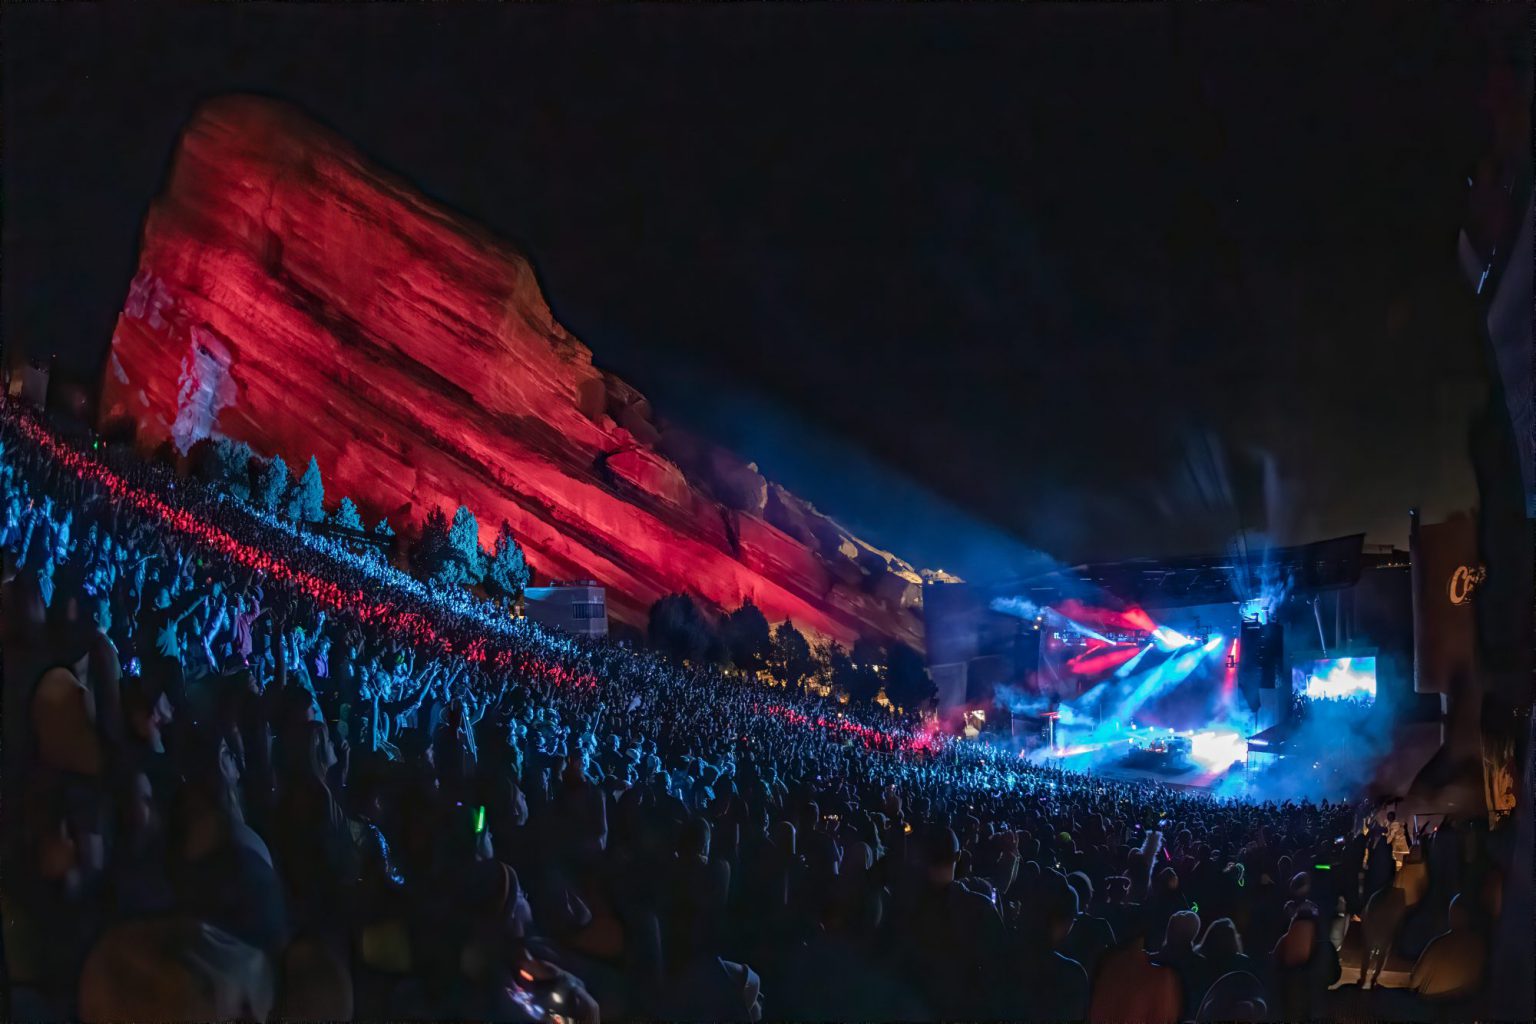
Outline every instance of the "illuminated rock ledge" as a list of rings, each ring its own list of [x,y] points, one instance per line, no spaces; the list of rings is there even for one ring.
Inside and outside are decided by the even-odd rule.
[[[761,477],[752,463],[658,421],[642,394],[592,364],[592,352],[554,321],[525,256],[366,162],[349,144],[287,106],[251,97],[225,97],[200,108],[183,135],[168,186],[150,208],[138,266],[114,333],[101,406],[103,425],[132,420],[144,449],[172,439],[183,451],[208,434],[233,437],[298,466],[317,455],[332,499],[349,494],[371,518],[387,514],[397,527],[418,524],[430,507],[466,504],[476,513],[487,545],[502,518],[510,522],[536,571],[547,578],[593,578],[608,587],[611,616],[642,625],[651,602],[669,592],[690,592],[718,608],[753,599],[768,616],[846,641],[862,633],[921,645],[921,575],[908,564],[853,537],[807,503]]]

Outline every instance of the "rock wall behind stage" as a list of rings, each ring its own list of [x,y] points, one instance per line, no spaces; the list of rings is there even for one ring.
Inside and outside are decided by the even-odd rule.
[[[921,573],[861,541],[730,453],[660,422],[638,391],[593,365],[590,351],[553,320],[527,258],[367,163],[350,145],[285,106],[252,97],[226,97],[203,106],[185,131],[167,187],[146,218],[139,266],[114,332],[100,407],[103,425],[131,420],[145,449],[171,438],[183,451],[208,434],[230,436],[297,466],[317,455],[332,499],[344,494],[398,526],[418,523],[430,507],[466,503],[478,516],[486,544],[505,517],[540,575],[594,579],[609,587],[611,615],[641,625],[651,602],[668,592],[688,591],[721,608],[752,598],[773,620],[786,619],[846,641],[863,632],[921,645]]]

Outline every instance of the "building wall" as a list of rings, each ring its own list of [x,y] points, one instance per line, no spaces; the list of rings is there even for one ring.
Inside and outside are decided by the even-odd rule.
[[[573,635],[592,637],[605,637],[609,631],[604,587],[590,585],[531,587],[524,591],[524,614],[541,625],[557,628]]]
[[[924,617],[929,669],[938,691],[938,713],[941,720],[948,720],[963,708],[992,708],[994,691],[998,685],[1028,686],[1038,668],[1038,631],[1016,615],[995,611],[991,605],[993,591],[986,586],[964,583],[925,587]]]

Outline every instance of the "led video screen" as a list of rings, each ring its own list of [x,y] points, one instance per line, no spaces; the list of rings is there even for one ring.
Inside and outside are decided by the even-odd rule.
[[[1372,657],[1348,657],[1316,660],[1293,667],[1293,688],[1296,693],[1310,700],[1341,701],[1360,703],[1374,703],[1377,692],[1376,659]]]

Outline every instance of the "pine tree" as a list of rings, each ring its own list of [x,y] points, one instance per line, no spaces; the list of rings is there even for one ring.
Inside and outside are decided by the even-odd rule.
[[[442,510],[434,508],[426,516],[420,534],[410,550],[411,567],[419,578],[435,580],[446,583],[462,582],[461,572],[450,552],[448,518]]]
[[[834,685],[846,692],[853,703],[864,704],[872,702],[879,693],[882,682],[875,666],[882,658],[878,645],[864,638],[856,641],[851,654],[844,654],[840,647],[833,650],[828,657]]]
[[[673,594],[662,597],[652,607],[649,615],[648,632],[651,645],[656,649],[676,659],[698,662],[709,658],[716,639],[713,628],[691,596],[684,594]]]
[[[332,518],[333,525],[360,532],[364,530],[364,525],[356,505],[350,498],[343,496]]]
[[[395,543],[395,532],[388,522],[387,517],[380,519],[372,531],[375,536],[384,539],[385,544],[379,548],[372,549],[377,558],[386,563],[390,562]]]
[[[814,673],[816,665],[809,643],[791,621],[786,620],[773,631],[773,658],[775,667],[781,678],[791,685],[798,684]]]
[[[295,486],[289,498],[287,513],[288,518],[296,522],[323,522],[325,518],[323,505],[324,492],[320,469],[316,458],[312,456],[304,473]]]
[[[483,578],[485,557],[479,543],[478,525],[474,515],[465,505],[460,505],[455,511],[449,531],[449,547],[454,556],[461,562],[464,582],[477,583]]]
[[[289,471],[281,455],[277,455],[262,468],[259,476],[256,497],[257,503],[269,512],[276,513],[280,510],[285,495],[289,486]]]
[[[717,630],[711,630],[703,659],[709,665],[724,666],[730,663],[730,650],[723,637]]]
[[[187,455],[198,479],[215,485],[225,493],[244,501],[251,498],[250,464],[255,455],[248,444],[221,437],[202,439],[194,445]]]
[[[744,671],[757,671],[765,666],[772,652],[772,636],[767,619],[752,601],[747,600],[738,609],[727,616],[723,625],[722,632],[731,662]]]
[[[817,675],[835,687],[848,690],[853,673],[852,662],[846,648],[834,641],[827,641],[815,646],[814,655],[818,668]]]
[[[221,438],[217,450],[220,477],[230,495],[247,502],[251,497],[250,467],[255,455],[249,444]]]
[[[514,601],[528,585],[531,573],[523,552],[513,535],[510,525],[504,520],[499,529],[485,573],[485,585],[493,595]]]

